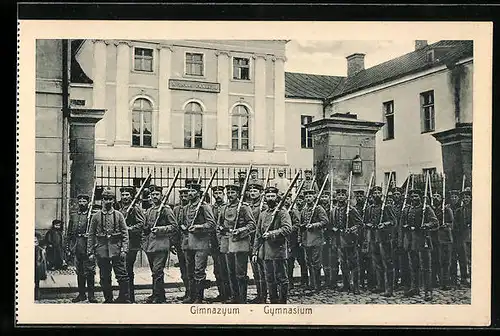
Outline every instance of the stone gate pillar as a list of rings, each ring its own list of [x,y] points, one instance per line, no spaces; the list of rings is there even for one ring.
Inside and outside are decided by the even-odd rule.
[[[71,166],[70,170],[71,174],[70,185],[70,212],[74,207],[77,195],[81,193],[91,193],[94,182],[95,143],[95,124],[103,118],[105,110],[101,109],[71,109],[69,120],[70,126],[70,154]]]
[[[307,126],[312,135],[314,147],[313,152],[314,169],[318,181],[318,185],[323,182],[325,176],[333,171],[334,188],[347,187],[353,160],[358,157],[361,159],[362,173],[353,173],[352,189],[361,188],[365,189],[369,182],[370,177],[375,168],[375,135],[385,123],[360,120],[357,119],[357,115],[348,113],[346,114],[337,113],[328,118],[321,119],[308,124]]]
[[[462,186],[462,179],[465,174],[466,180],[466,186],[471,187],[472,183],[472,123],[458,123],[455,128],[431,134],[441,143],[442,149],[443,172],[446,174],[446,179],[447,183],[446,188],[448,190],[455,189],[460,190]]]

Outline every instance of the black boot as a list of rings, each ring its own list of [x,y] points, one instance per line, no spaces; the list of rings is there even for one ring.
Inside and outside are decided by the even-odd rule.
[[[195,284],[195,292],[196,294],[195,301],[192,303],[199,304],[203,303],[203,299],[204,295],[205,285],[204,281],[196,281]]]
[[[271,284],[269,288],[268,287],[269,292],[270,302],[271,304],[275,304],[279,303],[278,290],[278,286],[275,284]]]
[[[78,296],[73,299],[72,300],[73,303],[76,303],[87,300],[87,297],[85,293],[85,277],[86,276],[78,274],[77,277],[78,290],[79,292]]]
[[[394,278],[394,273],[391,271],[390,270],[387,274],[387,280],[385,284],[385,292],[383,295],[386,297],[391,297],[393,296]]]
[[[287,304],[288,292],[288,283],[283,283],[285,284],[281,284],[279,290],[279,298],[278,302],[281,304]]]
[[[315,279],[316,277],[315,284],[315,290],[316,292],[320,292],[321,290],[321,269],[316,269],[315,272]]]
[[[95,279],[93,275],[91,275],[87,277],[86,282],[87,280],[88,296],[88,302],[91,303],[96,303],[98,302],[97,299],[96,300],[94,292],[95,292]]]
[[[247,302],[247,277],[243,278],[238,280],[239,293],[240,295],[239,300],[240,304],[246,304]]]
[[[353,284],[353,293],[354,295],[358,295],[360,294],[359,285],[359,272],[354,271],[352,272]]]
[[[189,280],[188,283],[188,287],[186,290],[186,298],[182,300],[182,303],[186,304],[190,304],[194,302],[195,300],[195,281],[193,280]]]
[[[134,282],[135,281],[131,280],[129,282],[129,298],[131,303],[135,303],[135,287]]]
[[[251,304],[257,304],[262,303],[263,291],[262,281],[256,281],[257,296],[253,299],[248,302]]]
[[[432,295],[432,291],[430,290],[426,291],[425,290],[424,300],[427,301],[432,301],[433,296]]]
[[[348,271],[343,270],[342,273],[342,280],[343,284],[342,288],[339,289],[340,292],[349,292],[350,288],[349,281],[349,274],[346,272]]]
[[[331,280],[330,271],[325,271],[325,279],[324,288],[330,288],[331,286]]]
[[[177,297],[176,298],[176,299],[181,301],[187,298],[188,296],[188,292],[189,288],[188,281],[186,279],[182,279],[183,283],[185,288],[184,295]]]
[[[130,303],[128,289],[129,291],[129,286],[128,281],[124,281],[119,283],[119,294],[117,298],[112,302],[116,303]]]

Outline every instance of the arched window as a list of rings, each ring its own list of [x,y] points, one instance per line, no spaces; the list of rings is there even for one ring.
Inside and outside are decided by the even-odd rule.
[[[232,112],[232,149],[245,150],[249,150],[249,112],[246,106],[242,105],[236,105]]]
[[[150,147],[152,144],[152,115],[153,109],[151,104],[149,100],[143,98],[139,98],[134,101],[132,109],[132,146]]]
[[[202,132],[203,128],[202,115],[202,108],[200,104],[196,102],[191,102],[186,105],[185,109],[184,124],[184,148],[202,148]]]

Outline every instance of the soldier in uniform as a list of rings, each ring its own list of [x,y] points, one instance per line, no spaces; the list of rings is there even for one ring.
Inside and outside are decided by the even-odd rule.
[[[143,212],[138,205],[136,205],[130,209],[129,213],[127,215],[127,210],[129,207],[135,194],[135,187],[131,186],[120,188],[121,195],[121,199],[119,203],[119,210],[125,218],[129,234],[129,249],[126,260],[127,271],[129,278],[129,290],[130,300],[133,304],[135,302],[134,275],[134,265],[137,257],[137,253],[141,250],[141,235],[145,220]]]
[[[226,260],[229,276],[231,292],[231,303],[246,304],[247,294],[248,279],[247,275],[249,256],[251,252],[250,239],[251,241],[250,232],[255,230],[255,222],[250,207],[246,204],[242,204],[239,215],[237,212],[241,190],[238,185],[230,184],[225,186],[228,203],[221,208],[217,226],[221,232],[221,236],[226,232],[223,239],[227,239],[228,252],[226,254]]]
[[[79,295],[71,301],[75,303],[87,300],[87,297],[85,290],[86,285],[87,283],[88,301],[92,303],[98,303],[94,296],[95,278],[95,260],[89,260],[87,253],[87,233],[89,204],[90,196],[85,194],[81,194],[77,196],[78,202],[78,212],[71,215],[69,225],[67,237],[67,247],[68,255],[74,255],[77,277]]]
[[[104,303],[130,303],[129,296],[129,282],[126,267],[126,258],[129,242],[128,229],[123,216],[119,211],[113,209],[113,205],[115,198],[114,192],[110,189],[105,189],[102,194],[103,204],[103,209],[93,215],[91,220],[88,240],[87,253],[91,262],[97,259],[97,264],[99,267],[101,288],[102,288],[105,300]],[[113,301],[111,274],[112,269],[114,271],[116,279],[119,285],[119,296]]]
[[[184,218],[181,228],[185,233],[183,243],[186,256],[188,280],[189,282],[189,293],[191,296],[186,298],[182,303],[202,303],[205,286],[207,261],[210,248],[210,240],[211,234],[216,228],[215,219],[210,205],[204,203],[198,204],[203,201],[200,198],[200,193],[201,185],[193,183],[186,186],[189,190],[188,193],[189,203],[183,208]]]
[[[152,275],[152,295],[147,298],[146,303],[163,303],[166,301],[164,287],[164,270],[170,249],[170,237],[175,235],[178,231],[178,225],[173,212],[171,208],[166,203],[160,211],[162,196],[162,186],[155,186],[151,196],[153,206],[146,211],[145,218],[145,222],[142,233],[142,248],[146,253],[151,271]]]
[[[405,252],[400,241],[402,241],[402,232],[400,224],[400,220],[403,202],[402,190],[398,187],[394,187],[391,191],[391,198],[393,202],[392,207],[394,212],[396,223],[394,229],[392,233],[392,243],[394,255],[394,285],[395,289],[399,289],[400,279],[402,284],[404,287],[404,282],[408,280],[403,274],[403,270],[406,268],[402,265],[405,261],[403,260],[406,259]],[[407,266],[406,270],[409,268]]]
[[[254,168],[253,167],[250,171],[250,174],[248,184],[260,184],[261,182],[259,178],[258,177],[258,169]]]
[[[173,248],[170,250],[177,254],[181,276],[184,285],[185,291],[184,295],[176,298],[179,300],[183,300],[190,295],[188,294],[189,288],[187,274],[185,254],[182,247],[182,234],[180,233],[173,237],[175,238],[172,241]],[[183,207],[187,205],[189,201],[187,196],[188,190],[187,188],[180,188],[179,191],[180,203],[173,208],[173,212],[177,223],[183,223]]]
[[[358,229],[359,234],[360,256],[359,254],[360,264],[360,287],[365,288],[373,289],[375,286],[375,278],[371,254],[369,252],[368,239],[369,241],[368,232],[363,225]],[[365,190],[359,189],[354,191],[355,202],[355,207],[359,214],[362,220],[364,220],[365,216],[364,206],[366,201]]]
[[[456,225],[455,221],[452,230],[453,241],[452,256],[451,260],[450,277],[450,282],[453,287],[457,288],[459,287],[457,270],[457,261],[460,268],[460,274],[466,274],[466,265],[463,259],[459,259],[459,253],[461,245],[458,240],[460,232],[459,232],[457,224]],[[453,213],[455,220],[456,216],[456,212],[460,206],[460,190],[451,190],[449,194],[449,206]]]
[[[340,243],[343,285],[342,291],[350,291],[354,294],[359,294],[359,266],[358,233],[363,223],[358,211],[347,202],[347,198],[348,190],[342,188],[336,190],[337,196],[337,205],[332,210],[330,219],[333,225],[340,233]]]
[[[292,253],[297,256],[296,258],[301,268],[301,278],[300,282],[302,286],[306,287],[309,283],[309,279],[306,260],[305,256],[305,252],[304,248],[300,244],[300,240],[301,230],[300,225],[296,230],[296,242],[292,241],[291,242]],[[300,219],[300,214],[305,204],[304,195],[301,193],[295,196],[297,197],[296,201],[295,206],[299,213],[299,217]]]
[[[338,246],[336,243],[331,241],[335,239],[332,228],[332,222],[328,216],[328,221],[323,229],[324,239],[324,243],[322,247],[322,264],[325,281],[324,288],[332,288],[336,289],[337,285],[338,265]],[[324,209],[326,214],[330,214],[331,209],[330,208],[330,191],[324,190],[321,196],[318,204]]]
[[[254,280],[256,284],[257,290],[257,296],[249,302],[251,303],[266,303],[267,293],[267,286],[265,278],[265,265],[263,259],[257,258],[256,262],[251,262],[252,271]],[[263,197],[263,186],[258,182],[254,182],[249,184],[248,188],[250,196],[251,201],[249,205],[252,211],[253,216],[256,223],[257,223],[260,216],[261,210],[261,203],[262,205],[262,210],[266,210],[267,206],[264,201]],[[253,248],[253,244],[255,237],[255,233],[251,235],[251,245]]]
[[[436,232],[437,238],[437,243],[433,248],[439,250],[438,255],[440,259],[438,264],[440,268],[436,270],[432,269],[432,273],[436,272],[438,274],[433,274],[433,279],[434,280],[436,276],[439,276],[440,284],[442,290],[449,290],[450,280],[450,274],[451,258],[453,238],[452,235],[453,220],[454,222],[453,212],[449,206],[445,204],[444,211],[442,205],[442,196],[438,193],[433,194],[434,204],[433,208],[438,222],[438,226],[434,232]],[[443,212],[444,214],[444,222],[443,219]]]
[[[306,203],[301,212],[301,228],[302,233],[299,237],[301,245],[304,246],[307,265],[309,271],[310,285],[309,287],[314,290],[319,291],[321,282],[320,276],[321,268],[321,259],[322,247],[324,243],[324,237],[323,230],[328,224],[328,217],[324,209],[320,206],[316,207],[313,214],[315,190],[306,190],[304,193]]]
[[[279,196],[285,193],[289,186],[290,186],[290,182],[284,175],[285,172],[283,168],[279,168],[277,174],[278,172],[278,177],[276,177],[272,180],[271,185],[275,187],[279,190]]]
[[[394,277],[392,241],[392,233],[396,224],[396,220],[392,206],[386,204],[382,215],[382,188],[378,186],[374,186],[371,192],[374,202],[366,211],[365,227],[371,229],[375,236],[372,239],[370,248],[376,273],[377,286],[372,292],[379,293],[384,292],[384,296],[389,297],[393,295]]]
[[[213,259],[214,273],[219,294],[217,297],[211,300],[213,302],[221,302],[225,303],[229,298],[230,294],[230,289],[229,278],[225,253],[227,252],[222,253],[220,249],[220,237],[215,230],[212,235],[211,244],[211,249],[210,253]],[[222,207],[225,205],[224,200],[224,186],[212,186],[212,194],[215,201],[212,207],[213,215],[217,223]]]
[[[305,176],[305,180],[302,191],[303,190],[315,190],[316,193],[319,192],[319,189],[317,184],[315,180],[313,184],[312,171],[311,169],[307,169],[305,170],[304,171]]]
[[[292,289],[294,287],[293,278],[293,273],[295,264],[295,260],[299,261],[300,266],[301,270],[301,279],[307,275],[307,267],[304,258],[301,262],[298,255],[299,248],[298,243],[298,233],[300,225],[300,212],[295,206],[289,210],[289,214],[291,219],[292,229],[289,237],[288,238],[288,252],[287,267],[289,283],[289,289]],[[286,198],[283,206],[288,210],[292,203],[292,195],[289,194]]]
[[[303,193],[299,193],[301,194],[297,195],[296,206],[299,211],[299,213],[302,209],[305,203],[305,199]]]
[[[455,225],[457,228],[456,232],[457,232],[456,238],[458,245],[458,258],[460,265],[460,270],[461,286],[470,286],[468,279],[471,275],[470,271],[471,253],[471,245],[472,203],[471,190],[466,188],[461,194],[462,205],[457,210],[455,214]]]
[[[265,189],[266,204],[268,208],[262,212],[257,223],[256,234],[254,242],[252,256],[253,262],[257,262],[258,258],[264,260],[265,268],[265,275],[271,304],[286,304],[288,295],[288,286],[289,282],[286,269],[287,251],[287,244],[286,239],[290,234],[292,227],[290,216],[285,208],[277,209],[278,197],[279,190],[276,187],[270,186]]]
[[[429,235],[429,230],[436,228],[438,224],[437,219],[431,207],[427,205],[423,210],[422,201],[422,191],[418,189],[412,189],[410,192],[410,204],[403,209],[402,213],[401,224],[408,227],[411,233],[411,249],[417,252],[418,258],[418,263],[420,266],[423,277],[423,282],[425,293],[424,301],[432,301],[431,261],[432,241]],[[420,277],[418,265],[415,265],[413,260],[410,260],[411,274],[411,287],[409,291],[405,292],[405,296],[410,297],[419,294],[419,289],[417,279]]]

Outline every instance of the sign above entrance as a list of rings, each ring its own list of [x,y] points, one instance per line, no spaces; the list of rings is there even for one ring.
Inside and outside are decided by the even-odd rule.
[[[220,83],[205,82],[185,80],[173,79],[169,79],[169,88],[173,90],[201,91],[204,92],[211,92],[220,93]]]

